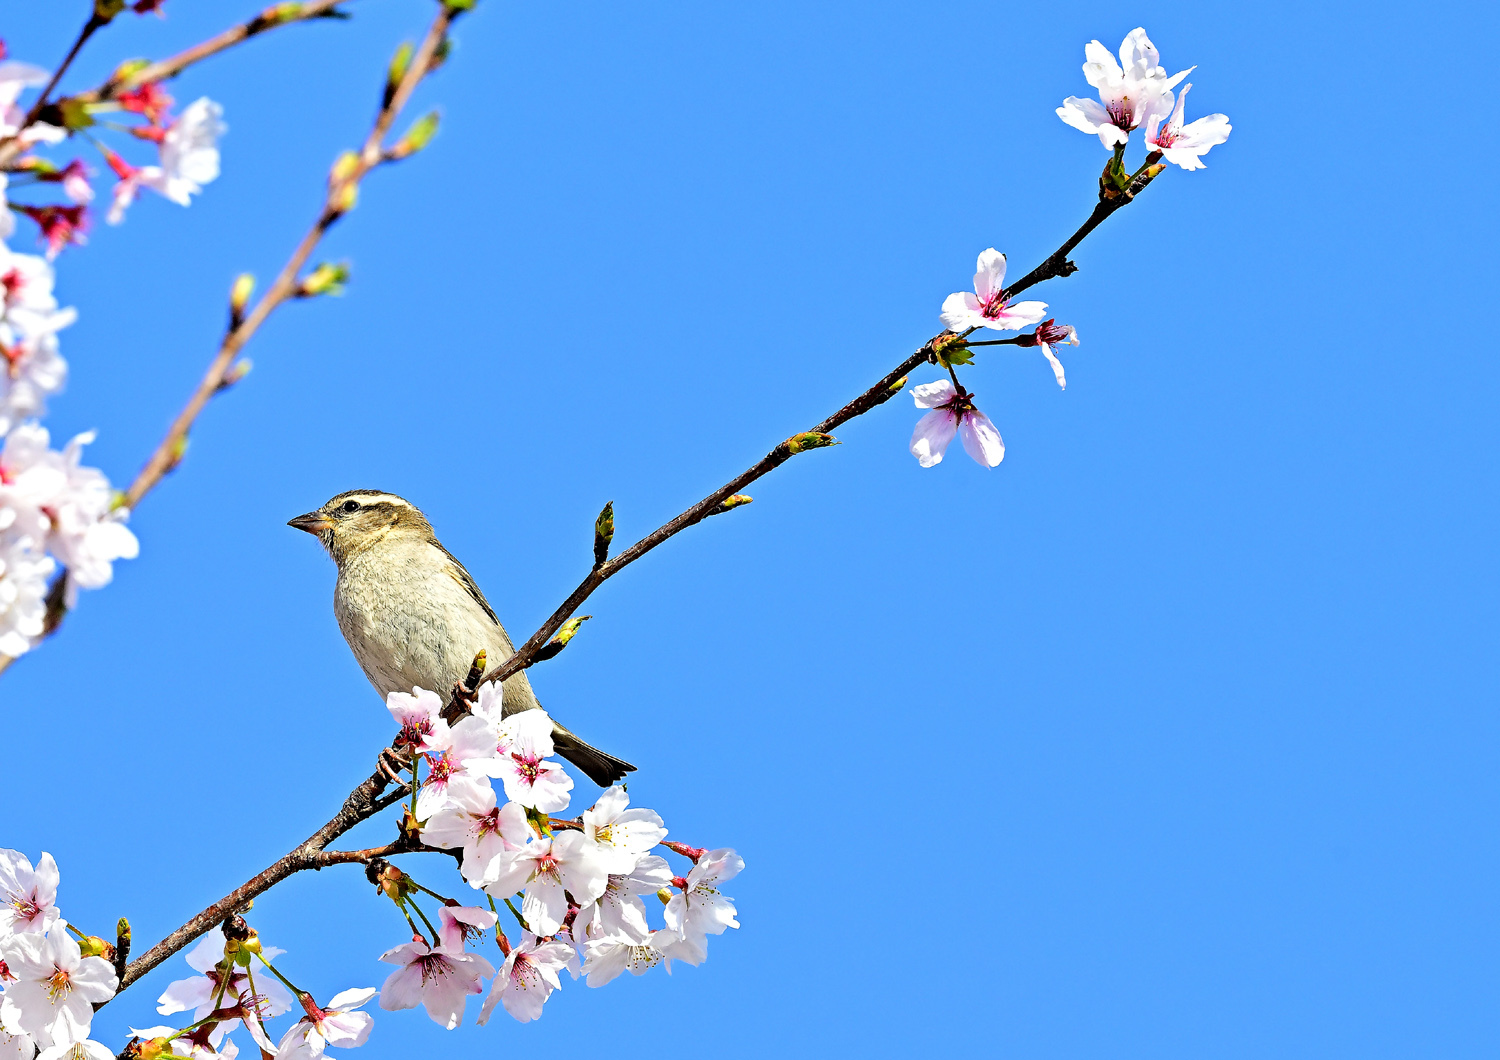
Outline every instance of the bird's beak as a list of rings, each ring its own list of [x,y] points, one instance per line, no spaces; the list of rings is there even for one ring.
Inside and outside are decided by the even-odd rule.
[[[332,528],[332,522],[319,512],[315,511],[300,515],[288,521],[287,525],[312,534],[318,535]]]

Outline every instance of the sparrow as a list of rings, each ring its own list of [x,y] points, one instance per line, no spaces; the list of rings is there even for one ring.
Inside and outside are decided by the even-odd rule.
[[[337,566],[333,608],[339,628],[367,678],[381,696],[418,687],[444,695],[466,676],[478,651],[484,649],[492,666],[515,654],[512,641],[469,572],[439,541],[422,511],[398,495],[374,490],[353,490],[335,496],[318,509],[289,520],[288,525],[317,536]],[[554,749],[600,786],[609,786],[636,768],[591,746],[554,720]],[[524,670],[503,681],[503,714],[540,707]]]

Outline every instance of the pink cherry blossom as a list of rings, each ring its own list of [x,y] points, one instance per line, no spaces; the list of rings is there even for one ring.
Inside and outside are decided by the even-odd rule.
[[[400,727],[396,740],[397,745],[419,753],[431,750],[448,737],[449,727],[440,715],[447,703],[434,692],[414,686],[411,693],[393,691],[386,696],[387,709]]]
[[[665,859],[654,855],[640,857],[629,875],[609,875],[604,891],[597,900],[581,907],[574,921],[572,929],[573,938],[581,940],[617,939],[644,946],[651,934],[641,896],[654,893],[671,883],[672,873]]]
[[[1004,455],[1003,441],[991,420],[973,405],[971,393],[957,391],[949,379],[916,386],[912,391],[916,406],[933,410],[919,420],[912,435],[910,450],[923,467],[931,467],[941,462],[955,434],[959,435],[965,450],[977,462],[986,467],[998,466]]]
[[[454,802],[471,806],[481,799],[483,790],[490,786],[479,766],[494,750],[494,741],[489,729],[481,719],[470,717],[449,728],[446,733],[434,732],[428,740],[429,749],[424,754],[428,769],[417,798],[416,813],[418,820],[426,820]]]
[[[501,780],[509,800],[545,813],[557,812],[567,806],[573,782],[557,761],[548,759],[554,752],[552,735],[553,723],[544,710],[537,708],[515,712],[490,730],[495,736],[487,759],[469,762],[471,767]],[[474,719],[466,719],[461,725],[480,720],[477,715]]]
[[[497,809],[494,790],[486,785],[463,800],[454,799],[420,826],[422,839],[427,844],[448,849],[463,847],[462,873],[466,881],[477,887],[482,886],[497,869],[497,860],[507,851],[520,849],[532,836],[522,807],[512,801]]]
[[[945,298],[940,316],[943,325],[950,330],[960,332],[982,327],[998,330],[1018,330],[1036,323],[1045,316],[1046,303],[1036,301],[1010,302],[1005,299],[1004,283],[1006,270],[1006,257],[993,248],[989,248],[979,255],[974,280],[974,293],[958,292]]]
[[[1024,347],[1031,346],[1040,347],[1052,368],[1059,386],[1065,389],[1066,385],[1063,367],[1052,347],[1061,344],[1078,345],[1076,328],[1070,325],[1056,325],[1054,319],[1049,319],[1039,324],[1034,334],[1021,336],[1017,344]]]
[[[538,1019],[550,994],[561,987],[558,971],[569,966],[576,956],[566,943],[551,939],[541,939],[529,932],[524,932],[522,942],[512,948],[494,982],[481,1010],[478,1022],[483,1024],[487,1022],[496,1004],[502,1004],[507,1012],[521,1023]]]
[[[452,1029],[461,1024],[467,997],[482,992],[480,978],[495,975],[494,967],[481,956],[439,943],[437,947],[431,947],[425,939],[416,938],[411,942],[393,948],[381,956],[380,960],[399,966],[387,979],[380,990],[380,1006],[389,1011],[407,1009],[422,1004],[431,1018],[446,1029]]]
[[[1154,117],[1148,126],[1145,138],[1148,146],[1159,152],[1166,160],[1186,170],[1206,169],[1201,157],[1213,147],[1226,141],[1232,129],[1226,114],[1215,113],[1183,126],[1185,100],[1192,84],[1184,86],[1169,119],[1158,129],[1162,119],[1159,115]]]

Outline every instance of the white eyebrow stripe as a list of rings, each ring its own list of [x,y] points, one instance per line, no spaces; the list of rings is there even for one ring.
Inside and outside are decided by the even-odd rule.
[[[415,507],[409,501],[394,495],[382,493],[360,493],[347,495],[344,500],[354,500],[363,504],[387,503],[411,508]]]

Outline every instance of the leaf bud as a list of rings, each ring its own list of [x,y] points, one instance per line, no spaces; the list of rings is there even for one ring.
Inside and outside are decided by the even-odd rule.
[[[414,49],[412,42],[406,41],[400,45],[393,56],[388,68],[387,79],[381,104],[382,108],[389,107],[399,85],[409,69]]]
[[[219,390],[226,389],[235,385],[251,372],[254,362],[248,358],[239,358],[226,371],[219,384]]]
[[[350,275],[348,262],[332,263],[325,262],[317,266],[299,285],[295,295],[302,298],[323,295],[342,295]]]
[[[118,65],[108,79],[110,84],[125,84],[131,82],[135,75],[152,65],[150,60],[142,58],[137,58],[124,61]]]
[[[346,150],[338,156],[330,170],[329,179],[330,190],[334,189],[353,175],[357,170],[359,163],[359,155],[351,150]]]
[[[302,16],[304,4],[298,0],[284,0],[286,1],[274,4],[263,12],[260,17],[264,22],[274,25],[292,21]]]
[[[528,822],[539,836],[549,836],[553,834],[549,815],[541,811],[529,807],[524,810]]]
[[[576,634],[584,621],[591,619],[591,614],[572,618],[565,622],[554,637],[539,649],[536,657],[538,661],[544,661],[552,658],[559,654],[568,643]]]
[[[788,439],[785,443],[792,454],[797,454],[804,451],[841,444],[832,435],[819,432],[803,432]]]
[[[255,288],[255,277],[249,273],[241,273],[232,284],[230,295],[230,307],[232,316],[237,318],[242,317]]]
[[[386,158],[394,160],[403,159],[425,148],[434,136],[438,128],[440,118],[438,112],[432,111],[420,118],[410,126],[406,132],[386,153]]]
[[[126,5],[126,0],[95,0],[93,19],[96,23],[104,24],[112,20],[123,11]]]
[[[754,499],[748,495],[740,494],[735,494],[726,498],[706,514],[712,516],[725,513],[737,507],[752,503]]]
[[[608,557],[608,550],[613,538],[615,528],[614,523],[613,502],[606,503],[596,520],[595,526],[594,549],[594,559],[596,567],[602,565]]]

